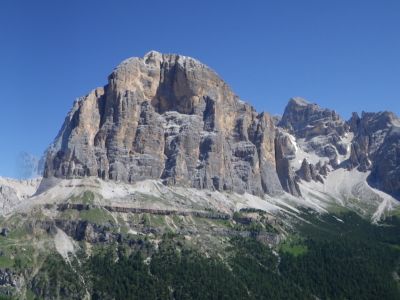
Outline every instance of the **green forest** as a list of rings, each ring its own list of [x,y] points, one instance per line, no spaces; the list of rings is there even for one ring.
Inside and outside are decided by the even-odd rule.
[[[89,258],[82,267],[86,285],[83,289],[81,281],[70,269],[61,258],[54,255],[47,260],[38,276],[32,283],[32,299],[42,299],[51,294],[56,294],[59,299],[81,298],[88,292],[93,299],[316,299],[400,299],[399,283],[394,276],[399,269],[400,257],[400,219],[393,217],[378,225],[373,225],[352,212],[339,215],[343,222],[339,222],[331,215],[315,215],[305,211],[303,217],[309,222],[302,222],[283,245],[277,249],[272,249],[251,237],[247,238],[237,237],[231,239],[230,244],[221,255],[206,255],[199,251],[185,247],[176,234],[165,235],[156,249],[145,240],[135,249],[127,245],[114,245],[102,248]]]

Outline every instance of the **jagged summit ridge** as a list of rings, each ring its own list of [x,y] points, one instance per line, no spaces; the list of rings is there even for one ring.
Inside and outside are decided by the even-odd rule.
[[[400,160],[399,154],[400,142],[398,131],[399,118],[393,112],[362,112],[361,117],[355,112],[348,121],[344,121],[335,111],[323,108],[300,98],[293,98],[289,102],[278,125],[282,129],[279,134],[281,137],[277,139],[276,149],[300,149],[297,154],[292,151],[286,151],[281,160],[288,160],[283,165],[287,167],[277,169],[280,178],[286,178],[286,185],[283,184],[284,189],[296,195],[301,193],[299,188],[293,188],[302,180],[307,182],[311,180],[323,182],[324,178],[329,172],[339,168],[350,170],[355,169],[370,174],[367,178],[368,183],[372,186],[382,190],[398,198],[400,194],[399,166]],[[286,138],[288,134],[293,138]],[[312,161],[305,160],[307,158]]]

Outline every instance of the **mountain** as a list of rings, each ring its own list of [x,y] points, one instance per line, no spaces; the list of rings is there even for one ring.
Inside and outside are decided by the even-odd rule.
[[[214,71],[193,58],[151,51],[142,58],[131,58],[124,61],[112,71],[105,86],[97,88],[75,102],[56,138],[46,152],[43,178],[28,180],[0,179],[0,298],[13,299],[326,299],[399,299],[400,221],[400,151],[400,120],[395,114],[388,112],[354,114],[347,122],[335,112],[298,97],[290,99],[281,118],[259,113],[250,105],[242,101]]]
[[[153,51],[140,58],[132,58],[121,63],[108,78],[108,85],[95,90],[75,103],[49,153],[44,173],[45,177],[74,178],[97,176],[105,180],[113,180],[131,183],[146,179],[160,179],[167,184],[224,191],[248,192],[258,195],[280,192],[281,188],[275,170],[275,160],[274,145],[275,127],[271,117],[265,113],[258,114],[251,106],[241,101],[217,75],[214,71],[194,59],[177,55],[164,55]]]
[[[325,184],[338,176],[352,177],[352,184],[332,197],[360,199],[375,209],[363,212],[371,215],[379,210],[387,210],[398,203],[390,198],[399,196],[398,130],[400,121],[393,113],[363,113],[361,118],[355,113],[349,121],[345,121],[333,110],[322,108],[301,98],[294,98],[290,100],[279,122],[266,113],[257,113],[254,108],[239,99],[222,79],[212,70],[193,58],[172,54],[162,54],[152,50],[142,58],[131,58],[124,61],[109,75],[107,85],[96,89],[75,102],[52,146],[48,149],[44,174],[45,179],[57,178],[65,179],[97,177],[106,180],[128,183],[134,183],[149,179],[158,180],[167,185],[226,192],[249,193],[261,197],[266,194],[272,197],[282,195],[284,191],[301,198],[309,187],[301,187],[306,183],[322,183],[315,189],[324,192]],[[325,204],[313,203],[314,208],[328,209],[332,201],[328,199]],[[340,199],[335,205],[349,206]],[[372,188],[376,188],[390,195],[384,196]],[[386,164],[377,163],[384,155]]]

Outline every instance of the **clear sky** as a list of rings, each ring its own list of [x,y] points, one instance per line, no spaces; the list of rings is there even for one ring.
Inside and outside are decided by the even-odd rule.
[[[400,1],[396,0],[308,0],[244,1],[226,0],[179,1],[67,0],[6,0],[0,2],[0,138],[0,176],[17,176],[16,165],[17,156],[22,150],[39,156],[56,135],[75,98],[85,94],[95,87],[104,85],[108,74],[122,60],[131,56],[142,56],[150,50],[193,56],[213,68],[241,98],[251,103],[260,111],[281,114],[289,98],[293,96],[301,96],[322,106],[336,109],[343,117],[348,118],[352,112],[390,110],[400,114]]]

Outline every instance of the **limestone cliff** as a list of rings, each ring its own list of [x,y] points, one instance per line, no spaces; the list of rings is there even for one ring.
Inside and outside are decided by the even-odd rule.
[[[131,58],[121,63],[108,78],[108,85],[94,90],[86,96],[76,101],[53,144],[48,151],[44,177],[73,178],[97,176],[103,179],[130,182],[151,178],[160,178],[167,184],[259,194],[281,192],[281,185],[276,172],[275,155],[275,127],[273,118],[265,113],[259,114],[249,105],[241,101],[215,72],[195,59],[173,54],[163,54],[153,51],[148,53],[142,58]]]

